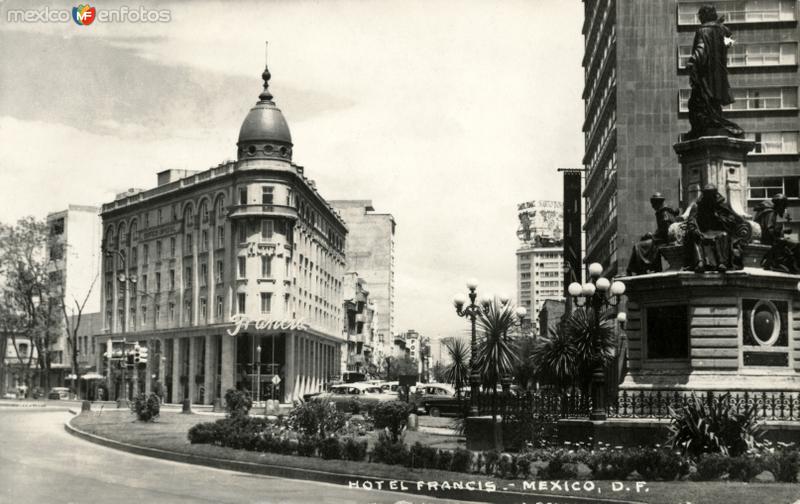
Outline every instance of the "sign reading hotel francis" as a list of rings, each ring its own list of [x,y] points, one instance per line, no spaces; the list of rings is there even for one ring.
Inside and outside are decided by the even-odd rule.
[[[303,319],[291,320],[268,319],[266,318],[252,319],[246,315],[239,314],[231,316],[231,321],[234,325],[233,329],[229,329],[226,331],[228,335],[235,336],[242,331],[247,331],[251,325],[257,330],[299,330],[304,331],[308,329],[308,326]]]

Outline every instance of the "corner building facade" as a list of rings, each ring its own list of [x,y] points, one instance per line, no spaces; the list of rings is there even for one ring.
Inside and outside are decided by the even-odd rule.
[[[270,73],[264,70],[264,89],[245,119],[239,133],[237,160],[200,172],[170,170],[159,174],[158,187],[145,191],[131,191],[102,206],[103,233],[102,302],[105,334],[97,339],[98,370],[103,370],[111,398],[139,392],[157,392],[172,404],[188,399],[193,403],[211,404],[229,389],[249,390],[257,400],[274,398],[286,402],[320,390],[329,377],[340,373],[342,339],[346,225],[305,176],[303,168],[292,162],[292,143],[289,129],[268,88]],[[135,372],[119,373],[119,350],[135,342],[149,349],[147,363]]]

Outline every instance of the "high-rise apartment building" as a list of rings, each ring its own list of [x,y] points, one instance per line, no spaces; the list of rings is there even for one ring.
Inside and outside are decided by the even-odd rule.
[[[373,336],[374,341],[370,342],[373,349],[373,362],[381,362],[384,357],[391,355],[393,342],[395,305],[395,278],[394,274],[395,260],[395,219],[390,213],[376,213],[371,200],[333,200],[329,202],[347,224],[348,232],[346,251],[347,270],[355,272],[366,281],[369,292],[369,298],[374,308]]]
[[[518,204],[518,216],[521,223],[517,233],[522,245],[516,250],[517,260],[517,296],[518,304],[526,309],[534,331],[539,334],[539,313],[546,299],[564,300],[563,283],[564,273],[563,250],[563,235],[562,228],[563,220],[562,203],[557,201],[542,201],[538,200]]]
[[[725,115],[745,129],[747,138],[757,141],[755,150],[749,154],[748,206],[751,210],[760,201],[780,192],[789,198],[793,221],[800,217],[800,174],[798,170],[798,38],[798,8],[796,0],[685,1],[681,0],[584,0],[585,14],[583,29],[585,40],[584,66],[585,140],[586,263],[601,262],[611,275],[625,270],[632,245],[655,225],[648,198],[655,190],[665,194],[669,206],[679,206],[681,168],[672,146],[689,130],[688,113],[689,79],[685,68],[698,24],[697,11],[702,4],[713,4],[733,32],[736,43],[728,51],[729,78],[736,102],[726,107]],[[680,202],[684,207],[692,202]]]

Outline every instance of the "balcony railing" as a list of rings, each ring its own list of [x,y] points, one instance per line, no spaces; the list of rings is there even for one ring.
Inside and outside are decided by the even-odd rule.
[[[284,217],[294,219],[298,219],[298,212],[294,207],[285,205],[265,204],[249,204],[247,205],[236,205],[229,207],[229,214],[230,218],[259,216]]]

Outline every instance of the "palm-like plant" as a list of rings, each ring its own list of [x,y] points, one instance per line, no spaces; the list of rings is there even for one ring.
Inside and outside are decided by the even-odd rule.
[[[592,373],[599,369],[605,369],[614,358],[616,350],[615,321],[615,312],[608,309],[596,314],[595,309],[590,307],[584,307],[576,310],[565,320],[564,331],[566,337],[575,348],[576,378],[583,390],[587,392],[591,379]]]
[[[517,350],[513,340],[513,332],[518,325],[518,321],[514,306],[509,302],[504,303],[493,300],[479,316],[478,323],[482,336],[478,346],[475,365],[478,372],[482,376],[483,386],[492,388],[492,412],[493,420],[496,420],[496,389],[502,378],[510,376],[518,359]]]
[[[577,353],[574,345],[565,332],[556,327],[550,326],[548,330],[548,337],[539,340],[530,358],[539,380],[544,383],[554,385],[563,390],[574,383],[577,367]]]
[[[468,383],[470,368],[469,370],[470,349],[469,344],[464,339],[456,338],[447,338],[444,343],[450,362],[445,369],[445,378],[446,382],[452,384],[456,390],[457,395],[460,399],[461,389]]]

